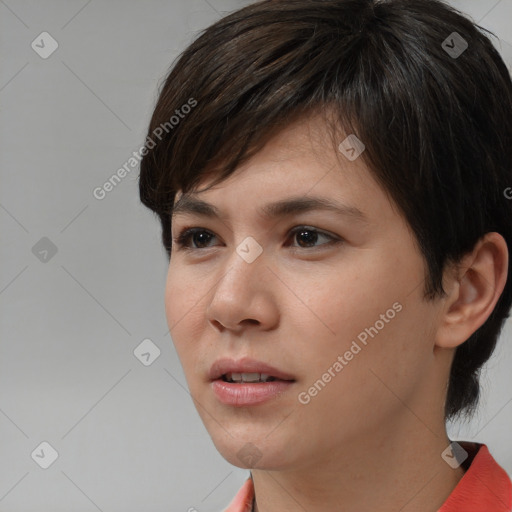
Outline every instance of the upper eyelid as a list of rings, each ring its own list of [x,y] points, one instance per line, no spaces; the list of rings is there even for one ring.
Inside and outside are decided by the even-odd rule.
[[[295,235],[297,231],[301,228],[309,229],[309,230],[318,232],[318,233],[334,240],[344,240],[340,236],[323,229],[313,226],[305,224],[298,224],[288,230],[286,234],[287,238],[288,236]],[[173,237],[173,242],[178,243],[180,238],[184,235],[189,236],[196,232],[206,232],[217,237],[218,236],[213,230],[199,226],[186,226],[179,229],[176,237]]]
[[[199,225],[195,226],[189,225],[191,226],[185,226],[177,230],[177,234],[176,239],[182,234],[189,231],[203,231],[208,232],[217,236],[219,236],[212,229],[200,226]],[[310,225],[306,224],[297,224],[288,230],[287,233],[291,233],[300,228],[305,228],[317,231],[323,234],[326,234],[332,236],[338,236],[332,233],[327,230]]]

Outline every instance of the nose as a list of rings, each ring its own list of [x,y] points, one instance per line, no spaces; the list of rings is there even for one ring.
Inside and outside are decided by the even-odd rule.
[[[216,280],[206,312],[209,322],[215,329],[222,331],[226,329],[236,332],[240,332],[251,325],[257,325],[265,329],[270,329],[278,320],[278,312],[275,289],[279,282],[269,267],[269,259],[263,250],[254,260],[245,253],[246,246],[242,244],[226,259],[226,263],[219,268],[219,276]]]

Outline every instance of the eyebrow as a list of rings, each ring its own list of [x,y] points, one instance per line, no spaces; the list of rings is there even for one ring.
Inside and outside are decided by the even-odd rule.
[[[264,205],[260,210],[261,215],[268,219],[274,219],[317,210],[331,211],[341,216],[348,217],[361,223],[368,223],[368,219],[362,211],[355,207],[338,203],[323,197],[308,197],[299,196],[288,198]],[[215,206],[197,198],[190,194],[184,194],[180,198],[173,207],[172,216],[191,214],[201,216],[222,218],[222,212]]]

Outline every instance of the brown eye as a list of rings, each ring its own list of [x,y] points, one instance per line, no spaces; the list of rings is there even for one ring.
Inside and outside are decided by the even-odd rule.
[[[311,248],[315,248],[336,243],[340,241],[339,239],[329,234],[312,227],[306,226],[298,226],[292,230],[290,234],[294,239],[298,241],[299,245],[293,247],[305,248],[303,249]],[[317,245],[318,240],[323,237],[328,240],[326,243],[321,243]]]
[[[179,248],[188,249],[192,250],[197,249],[207,248],[209,242],[215,235],[209,231],[201,228],[186,228],[181,231],[178,237],[173,240]],[[194,245],[190,246],[192,242]]]
[[[296,240],[298,245],[292,244],[292,249],[315,249],[338,243],[342,241],[339,237],[334,236],[310,226],[298,226],[290,231],[288,238]],[[198,227],[191,228],[184,228],[173,241],[180,251],[182,249],[191,251],[207,249],[213,247],[210,243],[217,235],[208,230]],[[327,242],[318,243],[323,237]]]
[[[307,228],[299,229],[295,234],[296,240],[299,241],[299,246],[303,243],[308,246],[314,245],[318,239],[318,232]]]

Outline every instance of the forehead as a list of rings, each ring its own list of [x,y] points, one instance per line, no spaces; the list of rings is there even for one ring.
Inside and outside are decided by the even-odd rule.
[[[360,226],[369,224],[369,219],[360,209],[355,206],[348,205],[324,196],[298,196],[289,195],[273,202],[269,202],[259,206],[257,209],[258,215],[266,220],[273,220],[316,211],[324,211],[331,212],[342,218],[349,219],[353,222],[359,223]],[[196,194],[187,194],[180,197],[175,204],[173,214],[174,217],[182,215],[194,215],[206,217],[212,217],[223,218],[227,216],[223,208],[199,198]]]
[[[349,160],[344,151],[340,151],[340,144],[348,137],[343,130],[329,128],[323,115],[318,114],[297,120],[275,132],[266,142],[263,148],[241,165],[229,176],[220,183],[206,190],[214,181],[222,169],[217,169],[217,174],[211,169],[204,171],[204,177],[195,189],[188,193],[204,197],[216,195],[213,191],[222,190],[226,193],[235,193],[236,189],[249,188],[259,194],[246,194],[246,199],[270,198],[274,192],[285,190],[306,195],[319,190],[340,196],[352,188],[368,188],[374,179],[361,157]],[[176,192],[175,202],[179,201],[183,195],[181,189]]]

